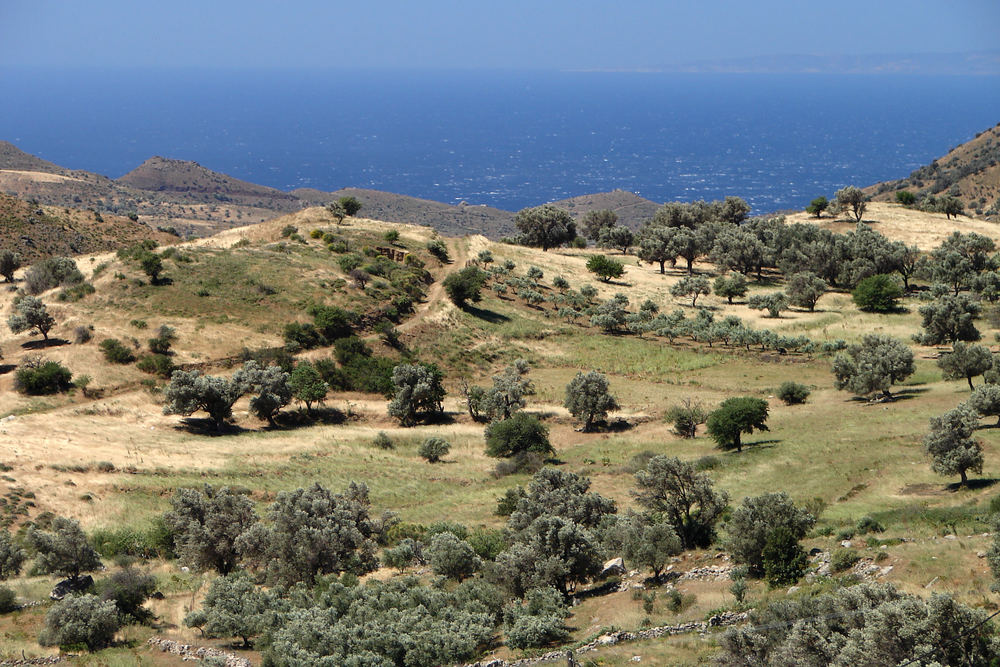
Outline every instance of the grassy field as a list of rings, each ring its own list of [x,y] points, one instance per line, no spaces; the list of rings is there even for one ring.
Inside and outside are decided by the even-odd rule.
[[[528,480],[524,474],[497,478],[483,448],[482,426],[469,418],[460,399],[462,382],[488,384],[490,376],[515,358],[529,359],[536,391],[527,409],[545,417],[561,466],[591,476],[594,490],[614,498],[622,508],[632,506],[632,458],[646,451],[699,461],[733,501],[768,491],[786,490],[796,501],[824,508],[806,548],[839,549],[837,533],[869,514],[886,526],[885,545],[854,540],[859,553],[893,568],[884,578],[915,592],[937,577],[934,588],[980,606],[989,602],[989,572],[979,553],[987,548],[993,484],[1000,476],[1000,428],[981,428],[986,465],[971,488],[960,489],[931,471],[921,443],[930,417],[956,406],[970,393],[964,381],[943,382],[931,348],[915,347],[918,370],[890,403],[869,404],[834,389],[829,356],[762,352],[647,337],[605,335],[585,324],[558,320],[550,305],[540,309],[490,293],[472,309],[460,311],[444,298],[439,280],[481,249],[517,263],[517,274],[534,265],[544,270],[543,285],[562,274],[574,288],[590,283],[606,298],[623,291],[634,306],[649,297],[667,312],[682,305],[669,298],[667,288],[683,274],[628,262],[627,274],[615,285],[587,279],[584,250],[542,251],[487,242],[481,236],[447,240],[455,262],[443,267],[421,250],[432,234],[429,229],[356,221],[334,232],[351,238],[352,245],[376,244],[387,229],[399,229],[401,246],[421,254],[438,281],[410,320],[400,326],[405,343],[419,359],[438,362],[446,372],[448,423],[402,429],[385,415],[386,400],[376,395],[335,394],[327,401],[330,423],[273,430],[248,415],[245,399],[235,406],[235,430],[213,437],[190,430],[179,417],[163,415],[158,394],[139,384],[146,377],[133,368],[108,366],[94,345],[60,345],[43,351],[107,390],[101,399],[74,395],[29,400],[11,391],[11,372],[0,377],[0,415],[15,415],[0,423],[1,493],[35,496],[15,525],[46,510],[76,518],[88,529],[145,527],[165,509],[175,488],[205,484],[246,486],[262,510],[277,492],[317,482],[339,490],[352,480],[368,482],[376,510],[396,511],[404,521],[427,524],[444,518],[474,526],[501,526],[494,502],[503,491]],[[378,297],[348,287],[333,255],[314,239],[302,244],[280,240],[280,229],[291,223],[303,233],[331,226],[321,209],[179,246],[190,262],[167,262],[170,286],[138,285],[136,270],[108,257],[83,258],[81,269],[111,262],[94,280],[98,293],[79,302],[54,306],[63,339],[81,322],[94,323],[98,339],[107,336],[144,338],[160,323],[178,328],[178,360],[209,363],[248,347],[279,344],[282,323],[301,318],[307,302],[351,303],[358,311],[375,305]],[[846,293],[831,292],[822,298],[815,312],[792,310],[775,320],[713,296],[705,300],[718,317],[734,314],[755,325],[818,340],[855,340],[873,330],[906,339],[919,328],[918,301],[907,300],[900,315],[860,314]],[[690,398],[711,409],[727,396],[754,395],[770,402],[769,431],[749,436],[743,452],[719,452],[705,434],[685,441],[663,419],[671,406]],[[638,628],[645,618],[654,625],[704,618],[707,611],[734,604],[724,582],[691,582],[678,585],[695,602],[677,615],[661,605],[649,616],[627,592],[591,598],[573,610],[574,640],[583,641],[604,627]],[[581,433],[562,405],[565,385],[578,371],[606,372],[628,427],[610,432]],[[601,665],[620,665],[641,654],[645,664],[700,664],[712,650],[712,638],[684,636],[603,650],[591,658]],[[178,622],[203,591],[204,580],[184,577],[155,606],[164,622],[156,634],[205,643]],[[33,655],[48,654],[32,642],[42,612],[38,608],[0,619],[0,643]],[[443,464],[429,466],[417,454],[418,443],[432,434],[447,438],[453,447]],[[774,397],[778,386],[791,379],[813,390],[806,404],[787,407]],[[9,365],[27,357],[26,338],[3,333],[0,342]],[[22,598],[43,600],[51,580],[27,577],[14,584]],[[714,560],[715,551],[686,553],[678,569]],[[380,430],[396,441],[395,450],[380,450],[371,444]],[[756,584],[752,599],[785,594]],[[125,653],[158,665],[161,658],[137,649]],[[985,319],[977,323],[988,342],[996,333]],[[179,576],[176,566],[162,565],[161,580]],[[126,664],[110,653],[102,664]],[[146,320],[148,329],[136,329],[134,319]],[[781,289],[769,283],[754,290]]]

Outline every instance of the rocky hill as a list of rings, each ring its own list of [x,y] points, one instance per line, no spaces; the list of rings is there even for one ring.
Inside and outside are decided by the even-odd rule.
[[[952,149],[944,156],[914,171],[906,178],[877,184],[865,189],[875,201],[896,201],[896,191],[905,190],[915,194],[918,203],[928,197],[953,196],[961,201],[967,214],[993,221],[1000,221],[1000,124],[978,134],[975,138]]]
[[[578,220],[591,211],[609,209],[617,213],[620,224],[637,230],[646,222],[652,219],[661,205],[628,191],[620,190],[614,190],[609,192],[584,195],[553,202],[554,205],[565,209]]]
[[[8,195],[0,194],[0,250],[11,250],[19,253],[26,264],[43,258],[58,255],[66,256],[100,252],[117,249],[146,239],[153,239],[162,244],[176,241],[177,237],[125,217],[75,209],[62,209],[25,201]]]

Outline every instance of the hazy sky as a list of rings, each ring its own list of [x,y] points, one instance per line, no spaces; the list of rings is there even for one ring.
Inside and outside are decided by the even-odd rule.
[[[293,0],[285,2],[257,0],[0,0],[0,66],[155,66],[399,68],[643,68],[681,62],[785,54],[859,54],[953,52],[996,49],[1000,43],[1000,0],[730,0],[395,0]]]

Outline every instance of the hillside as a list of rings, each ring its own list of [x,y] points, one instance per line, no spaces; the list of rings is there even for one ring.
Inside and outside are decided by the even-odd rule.
[[[895,201],[897,191],[904,190],[914,193],[918,202],[929,196],[951,196],[960,200],[967,214],[994,222],[1000,221],[1000,124],[980,133],[975,138],[952,149],[945,155],[930,164],[913,171],[908,177],[871,186],[865,190],[876,201]]]
[[[360,214],[367,218],[392,222],[403,222],[431,227],[446,235],[457,236],[468,234],[481,234],[491,238],[500,238],[514,233],[514,213],[486,206],[476,206],[463,203],[455,205],[374,190],[354,188],[345,188],[334,192],[324,192],[313,189],[297,189],[290,193],[309,205],[324,205],[342,196],[354,196],[364,204]]]
[[[618,216],[619,223],[636,231],[645,223],[653,218],[661,205],[630,192],[622,190],[614,190],[609,192],[579,196],[553,202],[555,206],[566,209],[578,221],[590,211],[608,209],[614,211]]]
[[[175,242],[177,237],[154,229],[125,217],[108,214],[98,217],[94,212],[32,204],[8,195],[0,194],[0,250],[11,250],[20,254],[26,264],[51,256],[67,256],[105,252],[147,239],[151,239],[163,244]]]
[[[613,627],[631,631],[697,622],[777,601],[810,598],[854,581],[890,582],[909,594],[951,593],[961,602],[982,608],[992,580],[985,558],[1000,454],[1000,429],[977,429],[985,461],[967,488],[933,472],[922,446],[929,420],[969,398],[966,379],[945,379],[937,363],[941,349],[912,343],[925,301],[910,294],[895,313],[862,313],[843,288],[824,292],[813,309],[791,307],[775,318],[749,307],[748,298],[699,297],[698,308],[669,290],[687,277],[680,264],[664,273],[625,255],[622,277],[602,283],[585,269],[593,250],[542,250],[492,242],[482,236],[440,237],[451,258],[444,262],[430,255],[431,228],[356,218],[339,223],[317,207],[166,248],[162,281],[152,285],[136,262],[109,254],[77,262],[95,291],[77,300],[58,300],[58,288],[40,295],[57,321],[46,345],[37,336],[0,330],[0,462],[2,466],[0,520],[17,528],[52,513],[78,518],[91,536],[100,536],[107,576],[118,569],[119,544],[148,544],[176,489],[211,485],[240,489],[262,515],[278,493],[319,483],[338,492],[354,479],[368,484],[374,516],[392,510],[403,522],[386,544],[410,535],[429,541],[429,526],[449,520],[504,549],[497,499],[532,480],[529,472],[504,474],[504,464],[484,452],[484,423],[472,420],[463,393],[468,386],[489,386],[494,376],[519,357],[530,364],[526,412],[542,419],[555,452],[555,470],[589,477],[591,491],[614,500],[619,513],[637,507],[635,474],[656,453],[694,464],[737,507],[745,497],[783,490],[818,518],[801,543],[812,555],[798,590],[750,578],[746,602],[738,605],[730,591],[731,556],[727,523],[719,523],[720,542],[668,557],[669,574],[657,581],[633,560],[617,586],[597,578],[578,584],[563,644],[586,643]],[[164,414],[166,378],[105,360],[98,343],[112,337],[141,358],[161,324],[175,329],[171,364],[228,378],[245,358],[312,363],[334,384],[367,379],[402,361],[434,362],[444,375],[444,415],[409,428],[388,415],[383,393],[337,385],[320,405],[288,404],[273,425],[250,414],[249,395],[236,402],[228,426],[215,431],[199,411],[190,417]],[[161,583],[163,598],[146,603],[159,619],[155,628],[128,629],[138,641],[114,649],[135,658],[149,655],[143,643],[149,634],[234,652],[257,661],[260,655],[183,625],[184,614],[201,604],[214,574],[184,570],[182,561],[142,552],[140,558]],[[903,340],[915,356],[914,373],[891,389],[896,400],[869,402],[836,389],[830,367],[837,349],[874,331]],[[737,395],[766,400],[768,432],[746,436],[742,451],[718,449],[701,424],[690,439],[673,429],[670,411],[687,400],[708,410]],[[33,640],[48,608],[53,578],[26,573],[8,582],[22,601],[39,603],[0,617],[0,657],[54,655]],[[705,664],[719,648],[716,629],[611,646],[586,655],[607,665],[627,665],[636,654],[647,664]],[[344,360],[360,343],[285,345],[288,323],[309,324],[311,304],[343,307],[364,315],[355,331],[367,347],[360,374]],[[931,232],[972,231],[988,224],[874,203],[864,219],[886,235],[933,247]],[[605,426],[586,433],[564,405],[567,385],[580,370],[604,373],[619,405]],[[86,389],[33,398],[11,390],[15,372],[41,353],[91,380]],[[585,314],[619,295],[627,296],[630,315],[648,300],[667,318],[680,311],[685,327],[633,332],[629,325],[607,331]],[[458,309],[441,284],[484,250],[491,251],[494,269],[479,302]],[[772,335],[745,342],[693,327],[710,316],[719,325],[735,317],[747,328]],[[425,564],[380,567],[365,582],[431,581]],[[749,286],[749,297],[788,289],[783,276],[771,270]],[[427,463],[418,450],[432,436],[451,444],[443,463]],[[804,405],[778,400],[778,386],[792,379],[811,391]],[[505,644],[507,628],[498,628],[487,658],[512,659],[523,653]],[[990,304],[988,314],[976,322],[984,341],[993,341],[1000,323]],[[699,260],[695,274],[713,279],[719,267]],[[820,224],[846,231],[847,220],[824,218]],[[0,309],[7,313],[15,293],[2,291]],[[369,275],[360,282],[349,272],[359,266]],[[91,340],[76,339],[92,326]]]

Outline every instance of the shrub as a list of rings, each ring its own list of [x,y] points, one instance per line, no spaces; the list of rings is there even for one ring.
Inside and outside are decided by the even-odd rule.
[[[30,362],[18,369],[15,377],[14,386],[15,390],[30,395],[45,395],[68,391],[72,384],[72,373],[57,361],[40,361]]]
[[[0,585],[0,614],[7,613],[14,611],[19,608],[15,592],[9,587]]]
[[[80,325],[74,329],[74,342],[78,344],[83,344],[89,342],[92,338],[92,331],[93,327]]]
[[[541,455],[550,455],[555,452],[548,438],[548,428],[536,417],[523,412],[517,412],[508,419],[492,422],[485,428],[486,451],[487,455],[497,458],[510,458],[526,452],[531,452]]]
[[[51,257],[32,265],[25,274],[25,291],[35,295],[57,286],[68,286],[83,282],[85,277],[78,269],[75,262],[71,259],[64,257]]]
[[[131,567],[127,567],[116,572],[102,582],[99,587],[101,598],[106,601],[111,601],[115,604],[123,622],[144,622],[152,618],[152,613],[143,607],[145,601],[149,599],[157,589],[157,579],[152,575]]]
[[[373,440],[373,444],[379,449],[388,450],[394,449],[395,445],[391,438],[384,432],[380,431]]]
[[[886,274],[877,274],[863,279],[852,292],[852,297],[855,303],[861,310],[871,312],[892,312],[898,308],[898,301],[903,295],[902,289],[894,277]]]
[[[79,596],[70,596],[55,604],[46,616],[44,628],[39,636],[39,643],[44,646],[65,646],[84,645],[91,651],[109,646],[119,628],[118,609],[113,601],[103,601],[94,595],[86,594]]]
[[[467,302],[478,302],[481,297],[481,290],[486,279],[486,273],[475,266],[470,266],[451,274],[444,280],[443,285],[451,301],[460,308],[464,308]]]
[[[450,262],[450,258],[447,246],[443,241],[436,239],[427,243],[427,249],[429,253],[443,263],[447,263]]]
[[[149,354],[141,357],[136,365],[139,370],[146,373],[157,375],[164,378],[169,378],[175,369],[172,358],[163,354]]]
[[[433,536],[427,550],[428,560],[434,573],[461,581],[475,573],[480,567],[480,560],[470,545],[464,540],[449,532],[443,532]]]
[[[106,360],[111,363],[122,364],[126,364],[134,362],[136,358],[135,354],[118,339],[108,338],[101,341],[99,346]]]
[[[834,572],[841,572],[851,568],[860,560],[860,556],[856,551],[849,549],[841,549],[834,552],[831,557],[831,567]]]
[[[805,385],[791,381],[787,381],[781,384],[777,392],[778,398],[788,405],[804,403],[810,394],[810,390]]]
[[[518,486],[506,490],[504,494],[497,499],[497,506],[495,513],[499,516],[509,516],[516,510],[518,502],[522,499],[526,497],[526,493],[522,486]]]
[[[418,454],[430,463],[435,463],[440,461],[450,450],[450,444],[444,439],[437,437],[426,438],[419,448]]]
[[[917,200],[916,196],[911,192],[904,190],[898,190],[895,195],[896,201],[903,206],[913,206]]]
[[[885,530],[884,526],[872,517],[867,515],[860,518],[855,527],[856,534],[879,533],[883,533]]]
[[[797,535],[784,526],[779,526],[768,535],[762,553],[762,561],[764,577],[772,587],[785,586],[794,584],[801,578],[807,567],[807,555],[799,543]]]
[[[705,423],[708,414],[702,407],[700,403],[687,400],[684,403],[671,407],[666,416],[666,420],[674,425],[674,432],[685,438],[695,438],[698,425]]]

